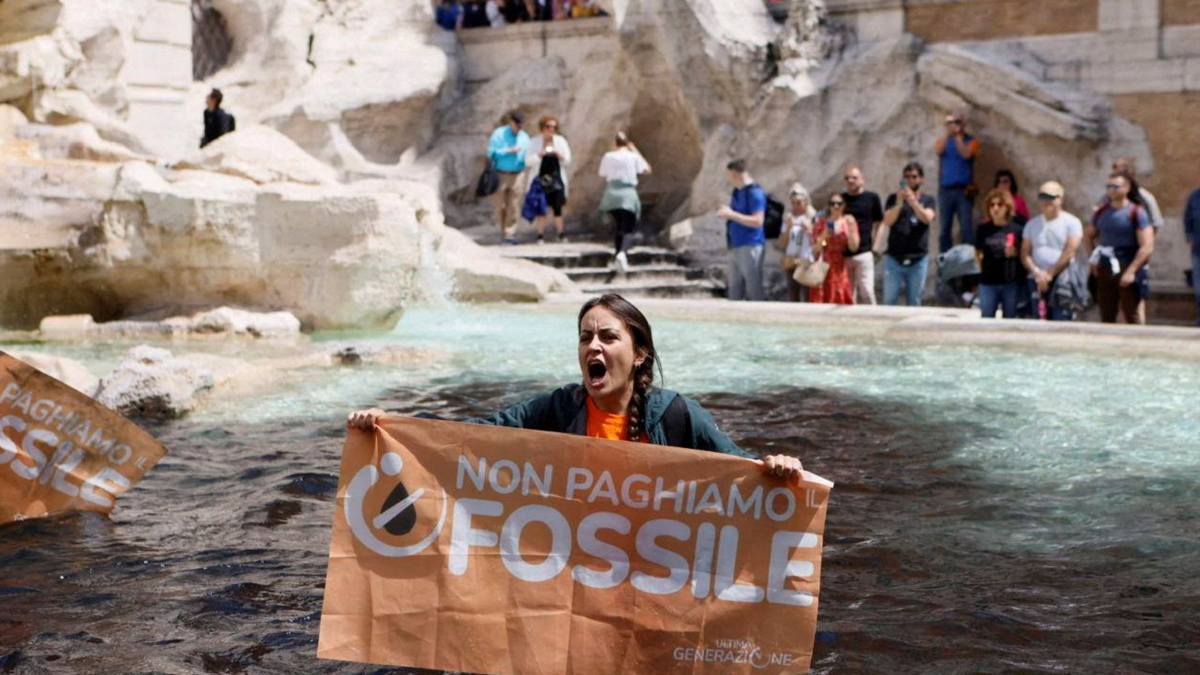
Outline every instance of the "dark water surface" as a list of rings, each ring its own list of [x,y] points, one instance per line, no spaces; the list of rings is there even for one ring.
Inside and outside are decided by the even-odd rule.
[[[1128,473],[1053,489],[993,479],[976,464],[956,458],[955,450],[990,431],[942,421],[931,411],[898,401],[862,400],[815,389],[779,389],[747,395],[716,394],[699,397],[736,441],[758,453],[794,449],[811,469],[836,481],[828,517],[814,673],[1200,673],[1200,480],[1190,472],[1142,477]],[[185,421],[149,427],[172,452],[141,484],[123,498],[112,518],[78,515],[0,527],[0,673],[406,673],[415,671],[316,660],[315,654],[343,428],[340,418],[319,422],[289,420],[239,427]],[[467,384],[446,382],[432,389],[393,389],[378,404],[405,414],[431,409],[452,416],[487,412],[549,387],[551,383]]]

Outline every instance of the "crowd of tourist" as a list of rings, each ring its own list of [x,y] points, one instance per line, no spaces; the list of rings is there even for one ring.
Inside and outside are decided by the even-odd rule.
[[[541,117],[537,123],[539,133],[533,139],[523,130],[524,118],[520,112],[511,112],[500,126],[493,130],[487,146],[488,171],[496,177],[492,185],[481,193],[488,192],[492,195],[495,220],[500,229],[502,245],[516,245],[517,216],[527,219],[536,228],[538,244],[544,243],[547,219],[553,219],[557,242],[567,242],[563,216],[569,197],[569,168],[572,161],[571,146],[561,131],[559,118],[551,115]],[[639,176],[651,173],[650,165],[624,131],[617,131],[612,150],[603,156],[597,174],[607,182],[599,210],[612,219],[614,235],[614,260],[618,272],[624,273],[628,267],[627,250],[641,214],[641,204],[637,189]],[[521,179],[528,175],[527,184]]]
[[[949,115],[933,147],[940,159],[936,195],[925,191],[926,169],[918,162],[907,163],[885,200],[869,189],[862,168],[850,165],[843,174],[845,189],[818,203],[800,182],[791,186],[788,205],[776,205],[750,173],[745,160],[733,160],[726,167],[733,194],[716,215],[726,222],[726,237],[730,252],[727,283],[730,300],[765,300],[764,267],[769,239],[778,237],[789,301],[842,304],[876,304],[877,267],[881,269],[883,305],[922,305],[931,271],[930,229],[937,223],[936,280],[940,299],[977,306],[984,317],[1073,320],[1094,301],[1104,322],[1145,323],[1145,301],[1149,294],[1149,267],[1162,217],[1156,197],[1138,184],[1131,159],[1122,157],[1113,162],[1104,193],[1084,220],[1064,209],[1065,187],[1056,180],[1045,180],[1037,191],[1035,216],[1023,198],[1014,172],[999,169],[983,199],[983,218],[973,220],[978,187],[973,164],[981,144],[967,132],[963,116]],[[554,115],[540,118],[533,139],[523,129],[524,117],[514,111],[491,135],[488,146],[489,170],[495,173],[494,210],[504,244],[514,244],[518,216],[534,224],[539,244],[545,241],[547,223],[552,221],[558,241],[566,241],[563,213],[568,201],[571,148]],[[638,178],[652,169],[625,132],[619,132],[597,171],[607,183],[600,210],[612,220],[616,273],[628,271],[626,252],[642,211],[637,191]],[[1193,276],[1200,280],[1200,193],[1199,189],[1189,197],[1184,224],[1193,259]]]
[[[595,0],[440,0],[435,11],[435,22],[445,30],[453,30],[502,26],[532,21],[553,21],[605,15]]]
[[[779,227],[783,270],[788,278],[788,300],[843,304],[875,304],[875,264],[882,261],[883,304],[922,304],[930,266],[929,232],[936,219],[939,227],[937,284],[954,298],[978,307],[984,317],[1072,320],[1094,300],[1103,322],[1145,323],[1145,301],[1149,294],[1149,266],[1163,218],[1155,196],[1137,183],[1132,160],[1123,156],[1113,162],[1104,193],[1084,221],[1062,208],[1066,188],[1055,180],[1044,181],[1037,193],[1038,215],[1032,216],[1011,170],[999,170],[984,197],[982,221],[972,220],[978,188],[973,163],[980,150],[980,142],[967,133],[964,117],[956,114],[945,118],[945,128],[933,145],[940,162],[937,196],[924,193],[925,170],[916,161],[905,165],[897,187],[882,204],[878,194],[868,190],[861,167],[849,166],[844,174],[845,190],[829,197],[819,212],[804,185],[794,184]],[[762,266],[766,248],[770,197],[751,177],[743,160],[736,160],[726,167],[734,192],[729,206],[720,210],[729,234],[729,299],[763,299]],[[1193,258],[1193,279],[1200,281],[1200,192],[1191,194],[1183,222]],[[974,254],[974,265],[954,265],[955,258]],[[951,268],[967,271],[950,279]],[[1200,288],[1195,296],[1200,316]],[[1082,245],[1089,256],[1080,257]]]

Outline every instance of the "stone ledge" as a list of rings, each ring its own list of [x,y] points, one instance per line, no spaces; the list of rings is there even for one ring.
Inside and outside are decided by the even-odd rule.
[[[858,324],[864,331],[879,332],[889,337],[920,340],[931,344],[964,343],[1031,348],[1077,353],[1086,347],[1089,351],[1159,356],[1188,361],[1200,361],[1200,329],[1160,325],[1140,326],[1086,322],[1050,322],[1023,320],[982,319],[976,310],[930,307],[849,306],[775,302],[732,302],[722,299],[639,299],[634,303],[652,320],[712,317],[716,320],[778,325],[828,325],[832,322]],[[572,306],[576,308],[591,296],[580,294],[561,294],[549,298],[541,305],[555,311]]]
[[[138,42],[176,45],[191,48],[192,42],[192,17],[189,5],[171,3],[164,0],[156,0],[154,6],[135,31],[135,38]]]
[[[1200,56],[1200,25],[1194,26],[1164,27],[1163,32],[1163,53],[1167,58]]]
[[[124,72],[124,79],[127,84],[153,86],[191,85],[192,79],[192,55],[190,46],[183,46],[161,43],[136,42],[131,51]]]
[[[1200,91],[1200,58],[1190,58],[1185,61],[1184,85],[1187,92],[1195,92]]]
[[[902,0],[833,0],[825,5],[830,16],[852,13],[869,12],[891,9],[902,10],[906,3]]]
[[[1185,60],[1181,59],[1171,60],[1148,60],[1116,61],[1104,64],[1099,69],[1094,65],[1084,68],[1081,83],[1084,87],[1103,94],[1172,93],[1185,91]]]
[[[464,44],[471,45],[492,42],[522,41],[542,38],[543,33],[547,39],[556,39],[609,33],[614,31],[614,21],[612,17],[594,17],[590,18],[545,22],[531,22],[509,25],[498,28],[475,28],[456,31],[457,38]]]
[[[1160,5],[1159,0],[1099,0],[1098,16],[1099,28],[1100,32],[1107,32],[1144,29],[1158,30],[1160,22]]]

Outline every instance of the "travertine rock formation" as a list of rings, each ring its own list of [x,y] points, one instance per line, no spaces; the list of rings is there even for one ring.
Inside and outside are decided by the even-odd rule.
[[[193,361],[175,357],[165,349],[142,345],[131,350],[114,371],[100,379],[93,396],[96,400],[123,415],[143,418],[168,419],[180,417],[198,408],[214,387],[214,376],[209,370]]]
[[[249,178],[199,170],[166,170],[141,161],[115,163],[43,158],[33,141],[0,143],[0,265],[6,282],[0,287],[0,326],[31,327],[47,314],[87,313],[102,321],[162,308],[197,308],[228,304],[266,309],[288,309],[310,328],[394,326],[406,305],[436,289],[466,300],[537,300],[547,293],[574,287],[560,272],[529,263],[502,260],[445,228],[435,192],[425,185],[399,180],[364,180],[353,184],[306,185],[295,182],[257,183]],[[282,176],[259,174],[248,154],[239,173],[265,180]],[[235,133],[227,145],[238,146]]]
[[[720,223],[707,215],[729,196],[723,167],[733,156],[749,159],[754,175],[777,196],[798,179],[821,201],[839,187],[847,163],[862,165],[870,188],[886,194],[906,161],[923,161],[931,187],[937,178],[932,143],[945,111],[970,108],[972,129],[986,144],[976,168],[982,182],[1003,165],[1034,183],[1053,177],[1073,187],[1067,207],[1084,214],[1104,178],[1101,163],[1120,153],[1150,160],[1143,131],[1117,117],[1107,98],[1048,82],[1016,66],[1021,55],[924,44],[912,37],[867,41],[827,20],[819,1],[795,0],[787,24],[775,24],[761,3],[742,0],[608,0],[610,18],[449,34],[434,26],[428,0],[214,0],[234,44],[228,65],[187,91],[188,115],[174,124],[181,138],[199,138],[203,98],[211,86],[221,87],[242,131],[186,156],[164,156],[145,129],[129,124],[130,72],[148,67],[131,45],[151,31],[162,0],[26,0],[0,3],[0,105],[0,135],[0,262],[19,281],[0,290],[0,321],[36,322],[39,312],[87,311],[102,319],[167,303],[210,306],[220,303],[293,310],[308,326],[388,325],[427,286],[474,298],[536,298],[567,283],[562,276],[499,262],[443,228],[442,217],[461,227],[490,221],[489,205],[472,197],[488,134],[506,112],[518,108],[532,122],[542,114],[557,114],[572,145],[570,227],[607,232],[595,209],[603,186],[595,171],[617,128],[627,129],[656,169],[641,185],[651,226],[688,220],[691,238],[678,229],[674,240],[703,262],[722,259]]]
[[[30,0],[0,5],[0,276],[0,326],[33,327],[45,314],[87,313],[102,321],[154,310],[203,308],[224,304],[293,311],[307,327],[391,327],[408,303],[438,293],[469,300],[534,300],[574,286],[562,273],[492,255],[444,228],[435,171],[410,161],[432,141],[433,107],[450,80],[452,44],[437,44],[429,6],[420,2],[345,1],[217,0],[236,43],[231,66],[192,88],[196,114],[180,122],[176,134],[199,139],[202,98],[212,84],[226,87],[240,130],[181,158],[155,154],[156,142],[128,124],[129,70],[148,67],[144,57],[133,58],[134,26],[144,40],[163,4],[155,1]]]

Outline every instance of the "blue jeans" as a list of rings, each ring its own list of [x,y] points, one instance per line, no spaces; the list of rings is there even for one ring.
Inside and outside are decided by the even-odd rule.
[[[1196,325],[1200,328],[1200,248],[1194,248],[1192,252],[1192,278],[1193,290],[1195,294],[1197,309],[1197,321]]]
[[[940,187],[938,194],[938,212],[940,226],[939,239],[940,252],[944,253],[953,246],[952,228],[954,219],[957,214],[961,234],[960,243],[975,245],[975,241],[972,220],[974,197],[966,194],[966,187]]]
[[[744,300],[761,301],[765,299],[763,284],[763,267],[764,245],[749,245],[732,248],[728,274],[728,300]]]
[[[982,317],[994,319],[998,310],[1002,304],[1004,318],[1017,318],[1017,308],[1021,287],[1019,281],[997,285],[985,284],[979,284],[979,294],[981,313]]]
[[[908,306],[920,306],[925,284],[928,268],[928,256],[923,256],[906,266],[900,261],[890,255],[885,255],[884,283],[883,288],[883,304],[897,306],[902,284],[905,288]]]

